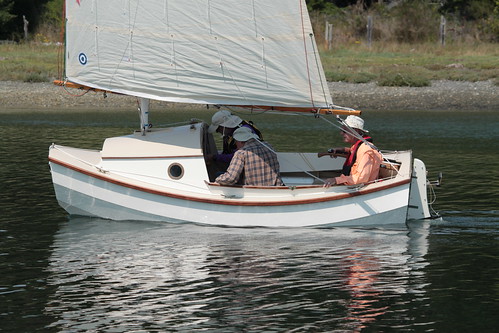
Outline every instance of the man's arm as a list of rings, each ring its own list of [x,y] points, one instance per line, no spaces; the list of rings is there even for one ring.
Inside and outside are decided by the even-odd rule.
[[[347,157],[349,154],[350,149],[346,147],[342,147],[340,148],[331,148],[326,152],[319,152],[318,155],[319,158],[324,156],[328,155],[335,158],[339,156],[342,157]]]
[[[228,168],[226,172],[215,179],[215,182],[224,185],[231,185],[237,183],[244,169],[244,163],[245,151],[238,150],[234,155]]]

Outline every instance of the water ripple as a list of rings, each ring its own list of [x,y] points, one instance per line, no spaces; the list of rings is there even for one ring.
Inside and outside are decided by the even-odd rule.
[[[387,149],[413,149],[415,156],[425,161],[432,179],[439,170],[444,172],[444,185],[436,190],[437,198],[434,207],[444,217],[439,220],[418,222],[382,229],[239,229],[163,223],[115,222],[96,219],[68,219],[55,200],[47,164],[47,149],[52,142],[86,148],[99,148],[104,137],[129,133],[136,124],[135,114],[54,112],[37,111],[29,113],[12,112],[0,114],[2,137],[0,160],[2,192],[0,199],[0,306],[1,330],[8,332],[77,332],[100,331],[123,332],[148,331],[189,332],[195,331],[240,332],[464,331],[492,332],[499,325],[496,287],[499,274],[499,223],[496,205],[498,168],[490,168],[486,180],[467,175],[476,168],[476,161],[484,161],[496,166],[498,156],[492,148],[496,143],[497,113],[452,113],[452,126],[448,127],[449,113],[376,112],[365,117],[377,144]],[[311,130],[303,131],[302,116],[285,124],[276,118],[269,122],[253,118],[268,140],[281,151],[318,151],[341,142],[339,134],[311,118],[306,121]],[[154,121],[168,123],[186,119],[186,113],[154,112]],[[209,119],[209,114],[196,112],[192,117]]]
[[[56,236],[49,268],[49,284],[56,288],[45,310],[52,317],[59,318],[48,327],[64,330],[98,330],[103,328],[121,331],[148,329],[167,329],[173,331],[187,331],[193,329],[205,329],[232,332],[241,330],[256,331],[279,331],[291,329],[313,330],[323,327],[346,329],[358,329],[420,297],[424,296],[424,274],[418,273],[422,266],[411,260],[411,252],[419,253],[421,244],[408,246],[407,231],[398,231],[342,229],[320,230],[285,230],[208,228],[193,225],[171,226],[134,222],[117,223],[103,220],[80,219],[69,221]],[[400,303],[400,293],[411,295],[409,300]],[[320,319],[315,326],[307,326],[310,321]]]

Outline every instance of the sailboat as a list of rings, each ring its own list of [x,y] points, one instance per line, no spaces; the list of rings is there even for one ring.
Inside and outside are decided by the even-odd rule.
[[[239,0],[228,3],[224,0],[119,0],[73,0],[65,2],[65,77],[55,83],[67,87],[135,96],[140,104],[140,129],[127,135],[105,139],[101,150],[88,150],[52,144],[49,150],[49,163],[57,200],[70,215],[92,216],[107,219],[203,223],[209,225],[281,227],[324,227],[342,225],[375,225],[403,223],[409,219],[423,219],[431,217],[427,194],[429,185],[424,162],[412,157],[412,151],[383,152],[384,162],[377,180],[369,183],[347,186],[323,187],[323,180],[341,171],[344,159],[319,158],[317,153],[277,152],[283,186],[261,186],[221,185],[214,182],[216,172],[206,164],[205,157],[217,152],[216,140],[208,130],[209,124],[201,121],[173,127],[152,128],[149,123],[149,100],[183,103],[205,104],[215,109],[244,110],[263,112],[305,113],[315,117],[338,117],[349,114],[360,114],[356,110],[338,107],[333,104],[320,60],[305,0]]]

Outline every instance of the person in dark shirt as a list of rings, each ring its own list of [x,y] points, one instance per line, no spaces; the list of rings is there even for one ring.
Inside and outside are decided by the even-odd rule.
[[[260,140],[264,140],[260,131],[255,127],[251,121],[250,122],[243,120],[239,117],[230,113],[228,110],[220,110],[213,115],[212,119],[212,123],[207,130],[211,133],[219,132],[222,136],[223,148],[220,153],[209,156],[208,158],[215,162],[217,162],[228,165],[237,149],[235,141],[233,138],[233,134],[235,130],[242,127],[246,127],[250,129],[252,133],[256,134]]]

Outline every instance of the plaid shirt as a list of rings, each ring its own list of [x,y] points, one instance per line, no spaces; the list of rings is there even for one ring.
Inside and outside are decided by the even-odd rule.
[[[283,185],[279,175],[279,163],[277,159],[277,155],[255,139],[249,139],[241,149],[236,151],[226,172],[215,179],[215,182],[224,185],[236,184],[239,180],[242,174],[244,174],[244,184],[255,186],[266,186]]]

